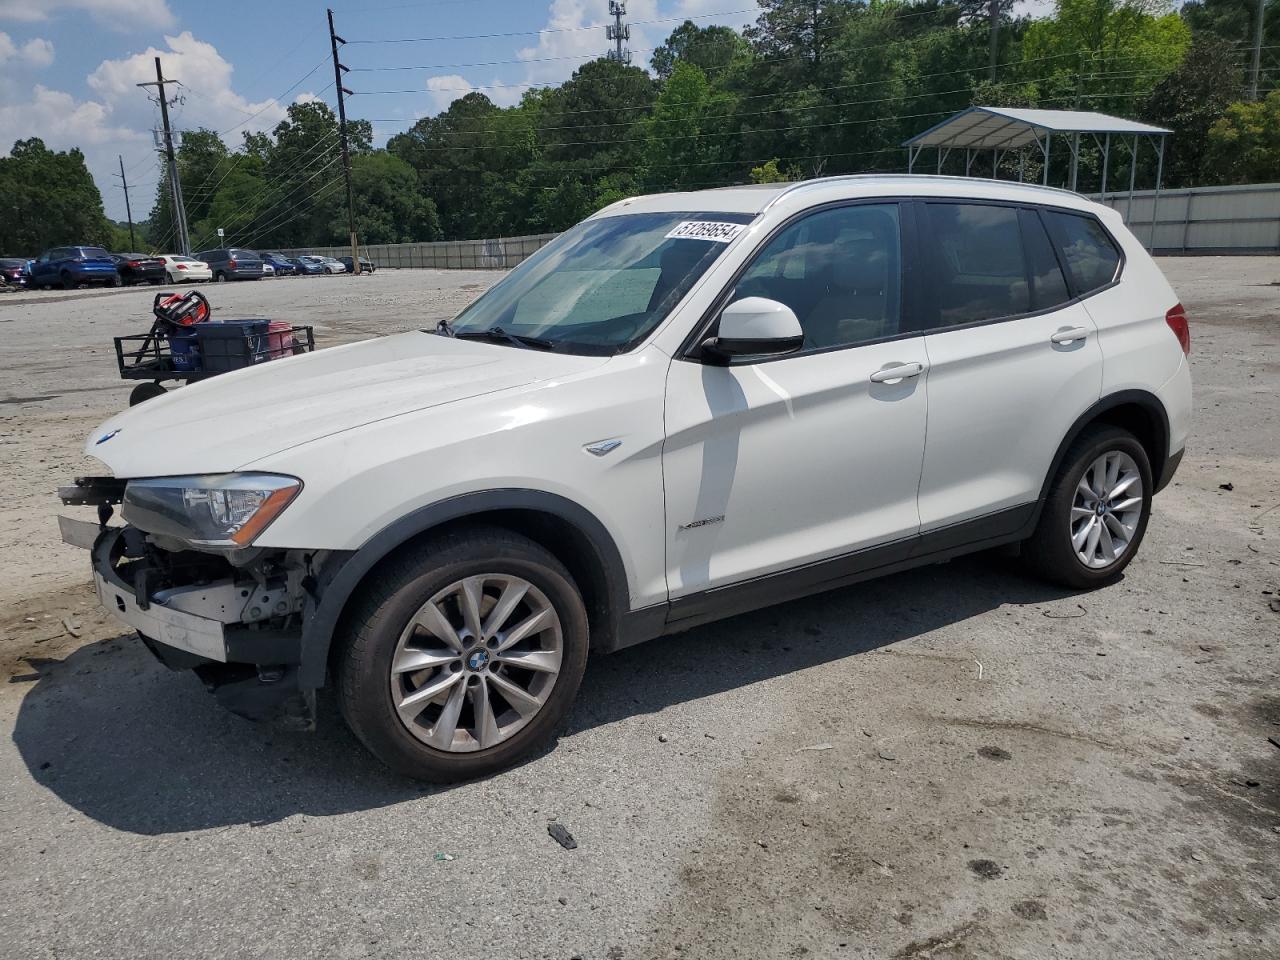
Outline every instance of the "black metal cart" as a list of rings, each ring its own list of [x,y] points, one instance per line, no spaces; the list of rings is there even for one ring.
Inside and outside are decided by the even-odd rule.
[[[314,334],[312,326],[275,324],[265,320],[214,324],[207,321],[210,310],[202,295],[194,294],[170,305],[176,309],[165,309],[165,298],[172,302],[172,295],[158,294],[153,307],[156,319],[148,333],[113,338],[120,375],[123,379],[141,381],[130,394],[130,406],[135,405],[167,392],[162,383],[166,381],[189,383],[287,356],[314,351]],[[182,311],[181,304],[194,304],[197,308],[203,302],[203,320],[193,320],[194,310]],[[204,350],[193,349],[197,337]],[[200,334],[215,332],[219,335],[206,337]]]

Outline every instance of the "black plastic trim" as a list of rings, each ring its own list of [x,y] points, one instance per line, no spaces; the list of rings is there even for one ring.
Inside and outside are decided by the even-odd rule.
[[[688,595],[670,602],[664,633],[672,633],[742,613],[973,552],[1025,539],[1033,530],[1038,506],[1031,502],[935,530],[794,568]]]
[[[1180,465],[1185,453],[1185,447],[1166,458],[1165,462],[1157,477],[1154,493],[1158,493],[1168,486]]]
[[[526,510],[549,514],[568,522],[587,538],[597,555],[605,579],[608,599],[603,633],[592,637],[593,649],[616,649],[620,636],[619,621],[630,608],[628,583],[620,552],[603,523],[581,505],[555,494],[529,489],[503,488],[461,495],[420,508],[383,528],[356,551],[334,553],[317,577],[316,599],[308,598],[304,611],[299,683],[304,688],[318,688],[324,685],[329,649],[342,612],[364,578],[381,560],[415,537],[452,520],[502,510]]]

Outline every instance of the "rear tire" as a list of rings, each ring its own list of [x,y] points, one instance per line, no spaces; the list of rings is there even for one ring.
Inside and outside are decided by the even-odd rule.
[[[1115,581],[1136,554],[1149,520],[1154,487],[1150,464],[1144,447],[1131,433],[1117,427],[1100,425],[1086,429],[1070,446],[1049,488],[1036,530],[1024,545],[1023,557],[1035,573],[1054,584],[1075,589],[1092,589]],[[1110,470],[1116,470],[1116,480],[1109,479]]]
[[[503,529],[480,527],[439,535],[408,549],[384,565],[351,612],[336,661],[337,694],[342,714],[355,735],[388,767],[413,779],[449,783],[487,775],[516,764],[552,739],[569,712],[586,668],[589,629],[583,601],[568,571],[553,555],[532,540]],[[504,646],[518,624],[540,624],[509,646]],[[469,588],[477,614],[470,622],[463,611]],[[506,613],[501,612],[513,584],[520,596]],[[428,666],[404,669],[407,658],[422,657]],[[414,694],[439,689],[435,698],[414,700]],[[542,664],[535,670],[517,666],[535,660]],[[425,613],[441,613],[444,622]],[[478,636],[467,624],[479,624]]]

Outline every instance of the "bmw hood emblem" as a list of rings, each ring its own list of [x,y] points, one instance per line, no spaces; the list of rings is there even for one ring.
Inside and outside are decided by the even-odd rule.
[[[122,431],[118,428],[103,435],[95,441],[95,446],[100,445],[110,440]]]

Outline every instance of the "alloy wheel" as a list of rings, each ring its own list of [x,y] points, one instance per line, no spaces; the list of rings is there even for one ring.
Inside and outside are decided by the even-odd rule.
[[[1141,474],[1135,460],[1123,451],[1113,450],[1100,455],[1085,471],[1076,488],[1070,513],[1070,533],[1072,546],[1078,560],[1090,569],[1103,569],[1117,562],[1125,553],[1137,534],[1144,508],[1144,494]]]
[[[390,692],[393,706],[408,732],[429,746],[448,752],[473,752],[503,743],[525,726],[542,710],[555,685],[565,650],[560,616],[543,591],[519,576],[493,573],[466,577],[442,589],[419,608],[399,637],[390,666]]]

